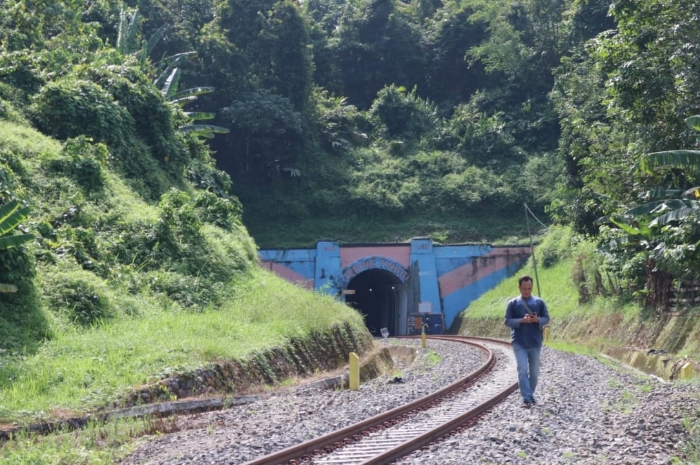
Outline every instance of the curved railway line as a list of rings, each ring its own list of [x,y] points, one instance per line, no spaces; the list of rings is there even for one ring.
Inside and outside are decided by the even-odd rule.
[[[474,346],[487,353],[486,361],[473,372],[442,389],[422,398],[317,438],[250,461],[244,465],[294,465],[303,464],[364,465],[387,464],[466,428],[478,421],[479,417],[517,389],[514,373],[515,362],[509,343],[501,340],[485,338],[452,336],[430,336],[427,338],[458,342]]]

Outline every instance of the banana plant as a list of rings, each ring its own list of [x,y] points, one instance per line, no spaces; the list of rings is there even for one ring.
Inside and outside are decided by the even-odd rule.
[[[178,91],[179,82],[181,70],[176,67],[171,69],[170,73],[167,78],[163,81],[162,93],[168,102],[181,108],[197,99],[199,95],[209,93],[214,91],[214,87],[196,87],[187,89],[182,91]],[[229,129],[218,126],[206,124],[187,124],[179,127],[180,131],[207,138],[213,138],[215,133],[228,133]],[[193,121],[199,121],[213,119],[216,114],[209,112],[184,112],[187,117]],[[161,81],[161,77],[155,81],[156,86]]]
[[[660,200],[647,203],[627,211],[626,214],[632,216],[651,215],[656,217],[648,223],[648,227],[663,226],[672,222],[680,221],[693,214],[700,212],[700,202],[692,198],[683,197],[671,199]],[[692,189],[697,191],[697,188]]]
[[[132,46],[135,40],[138,29],[139,13],[136,9],[129,18],[123,4],[120,4],[120,11],[116,49],[123,55],[127,55],[133,52]]]
[[[164,68],[158,77],[153,81],[153,85],[160,89],[162,93],[170,104],[182,107],[194,101],[200,95],[214,91],[214,87],[196,87],[178,92],[178,85],[181,72],[178,65],[190,57],[196,55],[197,51],[188,51],[163,58],[158,63],[158,67]],[[120,11],[120,18],[116,48],[122,55],[136,54],[141,62],[145,62],[158,42],[163,36],[169,25],[165,24],[155,31],[148,40],[143,40],[140,49],[136,50],[134,46],[139,26],[140,14],[136,8],[129,18],[122,3]],[[228,129],[223,127],[205,124],[186,124],[178,128],[181,132],[212,139],[215,133],[229,133]],[[208,112],[183,112],[191,121],[201,121],[215,118],[215,114]]]
[[[627,210],[620,216],[607,216],[596,220],[598,224],[609,222],[614,224],[629,234],[635,236],[641,236],[649,240],[654,234],[654,228],[664,226],[671,223],[681,221],[694,214],[700,213],[700,201],[696,200],[700,197],[700,187],[695,187],[685,191],[673,189],[655,189],[644,193],[640,197],[644,199],[652,198],[664,195],[673,195],[677,197],[651,201]]]
[[[148,40],[142,40],[141,46],[140,50],[136,50],[135,44],[137,35],[139,28],[140,14],[137,8],[132,12],[131,17],[128,16],[123,3],[120,6],[120,12],[116,47],[117,51],[123,55],[137,54],[138,58],[141,63],[145,63],[156,44],[163,36],[169,25],[165,24],[155,31]]]
[[[646,236],[652,235],[654,228],[681,221],[692,215],[700,213],[700,186],[687,189],[656,188],[645,192],[640,195],[640,199],[647,202],[628,210],[620,217],[602,217],[598,222],[611,222],[630,234]],[[631,172],[642,172],[650,174],[661,168],[677,168],[690,171],[700,171],[700,151],[680,149],[646,154],[632,168]],[[685,124],[690,128],[700,132],[700,114],[686,118]],[[631,219],[638,223],[638,228],[632,225]],[[642,220],[648,220],[642,227]],[[700,141],[700,135],[696,138]]]
[[[26,218],[29,212],[29,207],[22,207],[18,200],[13,200],[4,205],[0,210],[0,251],[7,250],[11,248],[19,246],[34,239],[34,236],[30,234],[20,234],[16,235],[12,234],[13,230]],[[13,285],[9,284],[0,283],[0,293],[17,292],[17,287]]]

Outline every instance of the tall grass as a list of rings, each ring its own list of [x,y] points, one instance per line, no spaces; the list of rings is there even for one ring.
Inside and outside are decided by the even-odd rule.
[[[59,142],[47,137],[30,127],[0,120],[0,148],[26,159],[33,158],[43,153],[59,152],[61,147]]]
[[[570,273],[571,261],[567,260],[560,262],[549,268],[542,269],[539,265],[537,272],[538,279],[533,284],[533,294],[538,295],[545,300],[551,317],[556,317],[585,312],[589,310],[579,305],[577,292],[571,281]],[[531,258],[526,265],[516,274],[506,279],[497,286],[487,292],[471,304],[465,311],[465,317],[470,318],[503,318],[507,302],[511,299],[519,295],[518,284],[518,278],[524,274],[529,274],[535,279],[535,270]]]
[[[146,419],[119,419],[106,424],[90,423],[85,429],[71,432],[63,431],[47,436],[37,436],[33,434],[20,433],[0,448],[0,463],[18,465],[108,465],[117,463],[127,455],[134,447],[133,439],[145,435],[169,432],[173,430],[174,421],[167,419],[144,418]]]
[[[35,353],[3,359],[0,369],[0,421],[28,422],[66,411],[79,412],[102,405],[127,388],[153,381],[159,374],[195,368],[213,360],[243,358],[254,353],[282,345],[290,338],[303,336],[328,327],[340,321],[349,321],[358,328],[363,324],[361,316],[353,310],[327,297],[294,286],[263,270],[258,270],[234,285],[233,297],[219,309],[209,309],[199,313],[183,311],[172,312],[146,301],[139,317],[120,316],[106,324],[81,331],[68,326],[61,329]]]

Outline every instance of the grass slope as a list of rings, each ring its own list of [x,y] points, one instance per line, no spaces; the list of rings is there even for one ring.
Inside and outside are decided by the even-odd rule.
[[[508,278],[473,302],[469,306],[461,315],[463,327],[471,319],[490,319],[499,320],[501,326],[508,300],[519,295],[518,286],[518,280],[521,275],[528,274],[534,278],[533,293],[544,299],[552,318],[559,318],[570,315],[585,313],[588,309],[578,304],[578,294],[571,277],[571,269],[573,261],[571,250],[571,234],[567,229],[551,227],[549,233],[544,237],[536,248],[535,257],[530,259],[519,272]]]
[[[237,284],[233,297],[220,307],[199,313],[173,312],[152,305],[137,318],[121,318],[106,325],[82,331],[73,329],[58,333],[35,353],[28,356],[5,358],[0,371],[0,421],[24,422],[42,419],[69,411],[75,412],[86,411],[104,404],[127,388],[151,381],[160,375],[195,368],[214,360],[245,358],[257,352],[283,346],[289,339],[327,328],[340,321],[348,321],[360,329],[364,324],[358,313],[326,296],[312,293],[292,285],[263,270],[256,270]]]
[[[578,297],[570,277],[571,261],[567,260],[545,269],[538,268],[537,273],[539,280],[535,279],[533,293],[545,299],[551,318],[555,318],[587,312],[586,308],[578,305]],[[532,259],[517,274],[505,280],[470,304],[465,313],[466,318],[486,318],[503,319],[507,302],[511,299],[519,295],[518,286],[518,277],[524,274],[530,274],[534,279],[536,275]]]
[[[593,286],[598,257],[592,244],[576,240],[566,228],[551,227],[550,232],[536,249],[537,274],[532,259],[515,275],[505,280],[473,302],[459,316],[459,332],[465,334],[509,337],[509,332],[502,322],[508,300],[518,295],[518,279],[523,273],[536,277],[534,292],[546,300],[551,318],[549,344],[560,349],[582,352],[605,350],[607,348],[625,346],[666,348],[680,356],[687,355],[696,359],[700,358],[700,344],[697,337],[700,332],[700,327],[697,323],[697,308],[688,309],[680,315],[660,317],[652,311],[625,296],[598,296],[585,303],[579,302],[579,290],[574,283],[575,275],[579,281],[578,286]],[[588,290],[587,295],[595,295],[594,291]]]
[[[363,320],[357,312],[326,297],[296,287],[258,268],[256,245],[225,201],[177,179],[157,202],[137,190],[147,179],[127,179],[99,145],[86,140],[62,144],[26,126],[0,121],[0,174],[3,185],[32,208],[24,227],[38,239],[0,261],[0,270],[21,288],[16,294],[0,294],[0,422],[22,424],[85,411],[105,405],[130,389],[176,372],[197,368],[211,361],[244,358],[345,322],[363,331]]]

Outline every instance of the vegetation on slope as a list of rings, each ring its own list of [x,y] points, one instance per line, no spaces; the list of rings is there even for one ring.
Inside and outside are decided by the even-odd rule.
[[[211,117],[207,114],[184,112],[167,90],[178,87],[172,79],[160,89],[157,75],[171,60],[154,63],[133,42],[136,29],[125,24],[136,15],[115,11],[115,5],[100,1],[85,12],[80,2],[64,2],[55,10],[43,4],[4,12],[0,33],[0,205],[16,200],[28,208],[28,215],[16,232],[31,233],[35,241],[0,252],[0,283],[15,286],[17,292],[0,294],[0,422],[29,422],[100,407],[140,385],[220,359],[244,358],[345,322],[362,332],[362,320],[356,312],[327,298],[304,292],[258,269],[256,245],[241,222],[241,202],[230,194],[231,178],[216,167],[207,145],[198,137],[218,131],[212,126],[192,132],[193,120]],[[184,97],[188,103],[201,89]],[[115,41],[112,27],[120,31]]]
[[[325,296],[312,294],[262,270],[256,270],[247,277],[225,287],[232,296],[219,306],[196,312],[177,310],[164,306],[164,299],[138,297],[139,316],[125,315],[113,318],[110,323],[85,329],[68,326],[58,329],[35,352],[5,357],[0,375],[0,422],[24,422],[42,420],[59,415],[84,413],[105,405],[125,394],[127,390],[177,373],[184,374],[215,360],[243,359],[276,347],[283,347],[291,339],[302,340],[309,335],[329,328],[341,321],[348,321],[359,330],[364,327],[361,317],[351,309]],[[118,290],[113,290],[107,295],[117,300],[120,296]]]
[[[609,295],[613,302],[652,302],[661,316],[671,300],[653,300],[697,280],[699,227],[697,212],[697,125],[698,101],[697,43],[700,30],[693,1],[609,2],[605,0],[481,1],[313,0],[299,4],[289,0],[226,0],[137,2],[108,0],[41,2],[19,1],[0,4],[0,205],[16,200],[30,208],[28,219],[16,232],[36,236],[35,242],[0,252],[0,283],[15,286],[18,292],[0,295],[0,379],[14,400],[0,403],[6,419],[42,417],[49,408],[50,380],[66,379],[88,406],[126,386],[106,386],[95,376],[105,356],[76,356],[78,378],[52,371],[47,360],[81,352],[116,328],[145,335],[160,320],[197,333],[203,348],[233,327],[217,321],[234,303],[249,280],[261,279],[255,268],[255,246],[243,223],[264,247],[309,245],[317,239],[400,241],[421,234],[442,242],[473,241],[522,242],[525,231],[520,218],[523,203],[559,223],[572,225],[576,234],[566,241],[545,238],[539,257],[543,293],[556,317],[559,311],[586,315]],[[145,354],[141,373],[199,363],[208,355],[183,356],[177,344],[168,356]],[[184,87],[201,89],[192,113],[171,100],[177,74],[165,85],[159,76],[178,62]],[[211,135],[220,129],[187,132],[199,117],[228,130],[205,145],[196,135]],[[36,393],[37,405],[24,415],[14,411],[23,390]],[[571,284],[562,279],[567,261],[571,263]],[[78,405],[68,394],[63,407]],[[561,290],[549,295],[547,281]],[[357,315],[339,313],[356,324]]]
[[[509,330],[502,324],[508,300],[518,295],[518,277],[524,273],[540,279],[535,282],[535,294],[540,294],[546,301],[552,318],[551,337],[554,347],[570,348],[574,344],[596,350],[605,350],[615,346],[624,346],[645,349],[663,349],[678,355],[700,359],[700,347],[696,336],[700,330],[696,320],[697,308],[680,309],[677,315],[659,318],[650,307],[644,306],[630,291],[619,293],[619,283],[604,263],[604,259],[593,242],[582,240],[570,228],[551,226],[536,250],[537,273],[532,258],[524,268],[470,304],[460,316],[458,333],[509,337]]]
[[[78,137],[61,144],[29,128],[9,123],[0,123],[5,196],[22,198],[31,208],[26,227],[38,240],[27,249],[12,249],[3,256],[3,280],[18,286],[19,292],[4,297],[1,306],[3,348],[9,351],[31,353],[57,329],[70,326],[86,327],[102,324],[120,315],[140,315],[140,300],[163,299],[162,307],[196,311],[221,303],[227,295],[224,284],[250,271],[256,258],[254,243],[240,223],[235,203],[205,191],[175,190],[166,192],[159,203],[149,202],[128,186],[108,163],[108,147]]]
[[[598,239],[608,255],[607,265],[633,288],[646,279],[647,269],[659,269],[662,288],[692,276],[696,265],[697,220],[691,214],[656,227],[654,240],[597,222],[598,218],[623,216],[664,189],[687,190],[697,186],[697,162],[626,172],[648,153],[693,147],[697,140],[682,121],[697,111],[696,26],[693,2],[610,3],[605,0],[482,1],[477,0],[400,3],[394,0],[343,2],[316,0],[298,4],[290,0],[231,0],[128,2],[101,0],[86,5],[64,0],[57,9],[41,4],[7,10],[0,25],[3,118],[27,121],[61,140],[83,134],[105,144],[130,185],[154,202],[172,185],[183,188],[183,177],[218,194],[235,193],[246,207],[243,220],[263,247],[308,246],[318,239],[400,241],[423,234],[442,242],[519,242],[525,234],[520,222],[509,221],[527,203],[534,211]],[[178,61],[183,87],[206,89],[192,113],[170,110],[153,84],[161,72]],[[217,163],[234,181],[231,186],[180,132],[194,114],[207,115],[224,131],[210,142]],[[128,146],[151,152],[151,157],[134,157]],[[648,210],[649,221],[665,212]],[[82,108],[71,97],[81,95]]]
[[[144,37],[148,37],[166,22],[171,26],[153,53],[168,55],[191,49],[198,51],[198,58],[183,66],[183,81],[189,85],[215,85],[217,90],[201,99],[201,107],[217,113],[216,124],[231,131],[211,141],[217,162],[234,180],[233,191],[246,206],[243,220],[262,247],[307,245],[322,237],[354,242],[367,240],[352,231],[354,225],[366,234],[379,222],[384,227],[370,234],[379,241],[402,241],[418,234],[449,242],[502,240],[510,236],[524,237],[524,230],[503,220],[498,227],[480,227],[480,220],[490,217],[504,218],[521,211],[523,201],[543,215],[562,163],[556,155],[559,127],[549,96],[559,58],[611,25],[604,1],[486,2],[480,0],[400,3],[393,0],[348,2],[317,0],[298,4],[288,0],[211,0],[202,2],[141,2]],[[110,9],[97,1],[93,15],[106,31]]]

